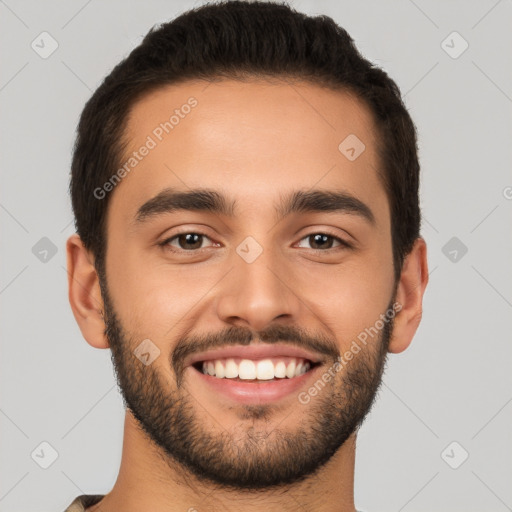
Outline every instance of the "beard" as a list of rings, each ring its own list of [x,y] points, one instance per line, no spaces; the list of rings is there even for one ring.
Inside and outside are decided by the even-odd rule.
[[[155,445],[160,456],[174,472],[182,473],[186,470],[202,482],[212,484],[219,488],[235,490],[252,490],[276,488],[298,483],[317,473],[360,426],[371,409],[381,383],[386,361],[387,351],[393,328],[393,318],[386,322],[380,332],[331,378],[306,405],[297,399],[296,407],[290,409],[288,415],[298,411],[303,415],[292,430],[280,428],[282,421],[273,420],[273,414],[283,411],[278,404],[239,405],[229,408],[230,413],[237,415],[239,420],[236,430],[212,429],[204,419],[205,412],[186,385],[183,361],[185,356],[199,351],[237,344],[247,345],[257,338],[268,343],[285,341],[326,355],[326,361],[318,373],[318,380],[340,357],[339,350],[333,340],[320,335],[310,336],[301,329],[283,325],[274,325],[254,336],[252,330],[239,327],[230,327],[216,334],[180,338],[167,358],[169,371],[174,369],[174,387],[164,377],[165,368],[158,369],[154,364],[144,365],[133,353],[142,338],[132,335],[124,329],[116,313],[105,283],[103,283],[104,317],[114,370],[125,407],[129,408],[149,442]],[[218,428],[218,421],[211,420],[210,425]],[[393,299],[387,309],[392,310]]]

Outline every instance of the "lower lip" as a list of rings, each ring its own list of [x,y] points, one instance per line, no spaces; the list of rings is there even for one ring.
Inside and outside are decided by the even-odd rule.
[[[313,378],[316,372],[321,365],[317,365],[302,375],[290,379],[286,378],[269,381],[242,381],[224,378],[218,378],[203,373],[192,367],[188,367],[200,380],[216,393],[220,393],[235,401],[244,404],[254,404],[271,403],[276,402],[290,395],[297,395],[305,386],[308,381]]]

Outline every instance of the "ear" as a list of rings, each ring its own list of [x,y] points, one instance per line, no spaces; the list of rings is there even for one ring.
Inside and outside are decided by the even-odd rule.
[[[105,324],[103,318],[104,305],[101,294],[98,275],[94,266],[93,256],[87,251],[78,235],[73,233],[68,239],[66,245],[68,281],[68,296],[72,311],[84,338],[92,346],[96,348],[109,348],[108,340],[105,334]]]
[[[422,318],[422,303],[424,292],[428,282],[428,270],[426,244],[423,238],[418,238],[415,242],[411,251],[407,256],[404,261],[396,293],[397,313],[394,319],[394,325],[392,337],[390,341],[388,351],[392,353],[399,353],[405,350],[410,344]]]

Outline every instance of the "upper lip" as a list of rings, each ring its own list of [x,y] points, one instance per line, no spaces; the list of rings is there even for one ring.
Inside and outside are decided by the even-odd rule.
[[[243,345],[239,345],[216,349],[194,354],[185,360],[185,366],[190,366],[196,363],[208,360],[233,358],[252,359],[274,358],[279,356],[302,358],[306,359],[314,363],[318,363],[322,361],[322,357],[320,355],[292,345],[281,343],[276,343],[271,345],[260,343],[261,344]]]

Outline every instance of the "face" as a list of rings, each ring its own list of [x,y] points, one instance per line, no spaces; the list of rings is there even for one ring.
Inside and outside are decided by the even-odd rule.
[[[381,379],[393,322],[394,282],[389,205],[379,174],[374,127],[369,109],[347,93],[330,91],[305,83],[291,85],[255,81],[244,83],[227,80],[210,84],[194,82],[167,87],[140,100],[130,114],[126,131],[126,162],[137,150],[137,160],[111,194],[107,224],[106,280],[102,284],[108,338],[124,401],[148,438],[155,443],[170,464],[179,464],[198,477],[226,487],[254,489],[298,482],[322,467],[357,429],[370,408]]]

